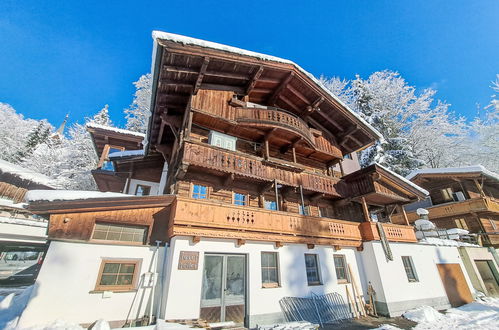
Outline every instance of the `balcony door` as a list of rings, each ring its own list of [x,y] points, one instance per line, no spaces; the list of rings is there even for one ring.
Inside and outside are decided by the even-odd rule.
[[[246,310],[246,259],[244,255],[205,254],[204,263],[200,318],[211,322],[225,322],[232,321],[237,324],[244,325]]]

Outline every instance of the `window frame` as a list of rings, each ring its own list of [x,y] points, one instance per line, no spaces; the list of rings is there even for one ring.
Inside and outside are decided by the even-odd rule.
[[[333,257],[335,272],[338,283],[343,284],[350,283],[350,279],[348,270],[347,266],[346,257],[344,254],[334,254]],[[339,278],[338,271],[338,267],[336,263],[336,259],[341,259],[343,263],[343,271],[345,275],[345,278]]]
[[[204,184],[198,183],[191,183],[190,192],[190,198],[198,200],[208,200],[210,197],[210,191],[209,186]],[[206,197],[204,198],[197,198],[193,196],[195,196],[194,189],[195,186],[199,186],[207,188],[206,189]],[[201,196],[201,194],[195,193],[197,194]]]
[[[142,184],[136,184],[135,191],[134,195],[137,196],[150,196],[151,191],[152,187],[153,186]],[[144,195],[137,195],[137,194],[139,187],[144,187],[142,188],[146,187],[147,189],[147,193],[146,195],[142,194]]]
[[[137,287],[141,265],[142,263],[142,259],[122,259],[106,258],[102,258],[97,276],[96,282],[94,290],[96,292],[111,291],[115,292],[132,291],[137,289]],[[105,265],[109,263],[128,264],[133,264],[135,265],[133,274],[131,284],[127,285],[104,285],[100,284],[102,278]]]
[[[232,204],[238,206],[249,206],[249,197],[247,193],[242,193],[237,191],[233,191],[232,198]],[[244,204],[237,204],[236,201],[236,195],[240,195],[244,197]]]
[[[308,205],[302,205],[300,202],[298,205],[298,211],[299,215],[306,216],[310,216],[311,214],[310,210],[310,206]]]
[[[320,268],[320,263],[318,254],[310,253],[305,253],[304,256],[305,267],[307,279],[307,282],[308,286],[317,286],[322,285],[322,278]],[[309,278],[307,270],[311,267],[307,267],[306,260],[308,255],[313,256],[314,256],[315,262],[315,267],[318,277],[318,281],[315,281],[311,282]]]
[[[261,278],[262,284],[262,288],[277,288],[281,286],[280,283],[281,276],[280,275],[279,258],[279,254],[278,252],[268,251],[261,251],[261,260],[260,258],[261,264],[261,271],[263,272],[264,267],[262,263],[262,259],[264,254],[271,254],[275,256],[276,267],[271,267],[267,266],[264,268],[271,269],[275,268],[276,272],[276,282],[264,283],[263,280],[263,273]]]
[[[450,202],[454,201],[454,195],[453,197],[454,190],[451,188],[453,187],[450,187],[446,188],[440,189],[440,191],[442,198],[444,201],[445,202]]]
[[[126,223],[122,223],[105,221],[101,221],[97,219],[94,223],[90,237],[90,241],[94,242],[111,244],[130,245],[145,245],[149,239],[150,229],[150,225],[141,225]],[[142,242],[132,241],[114,240],[94,238],[95,230],[97,224],[109,225],[113,226],[132,227],[143,227],[145,230],[144,237]]]
[[[402,262],[408,281],[408,282],[413,283],[419,282],[419,280],[415,267],[414,263],[411,256],[401,256]],[[408,268],[405,263],[404,260],[408,260],[408,264],[413,277],[415,278],[411,278],[408,271]]]

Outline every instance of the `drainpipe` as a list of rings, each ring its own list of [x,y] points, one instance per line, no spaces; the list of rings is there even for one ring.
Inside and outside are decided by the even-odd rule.
[[[305,213],[305,206],[304,199],[303,190],[303,186],[301,185],[299,186],[300,194],[301,202],[303,213],[303,215],[307,215]]]
[[[152,322],[152,320],[153,308],[154,298],[155,288],[157,281],[156,281],[158,273],[156,270],[158,265],[158,261],[159,245],[162,241],[156,240],[156,246],[155,257],[153,261],[153,270],[154,270],[151,274],[150,282],[151,281],[152,281],[152,285],[150,299],[149,321],[149,326]]]
[[[167,259],[169,243],[165,241],[164,252],[164,256],[163,260],[162,269],[160,280],[160,287],[159,285],[160,291],[160,299],[158,299],[158,301],[156,313],[156,319],[158,319],[161,311],[163,302],[162,295],[164,295],[166,276]]]

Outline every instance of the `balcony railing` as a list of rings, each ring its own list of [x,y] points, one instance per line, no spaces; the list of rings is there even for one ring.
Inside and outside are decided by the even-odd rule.
[[[429,220],[436,219],[452,216],[481,212],[488,212],[499,213],[499,201],[493,198],[486,197],[484,198],[478,198],[461,201],[453,202],[427,207],[429,214]],[[415,211],[407,213],[408,221],[413,222],[419,218]],[[395,214],[393,221],[398,222],[401,216]]]
[[[355,246],[360,246],[362,241],[379,240],[380,237],[375,223],[360,223],[334,219],[308,216],[279,211],[273,211],[257,208],[240,206],[205,200],[198,200],[181,197],[177,197],[176,201],[173,205],[169,227],[169,236],[180,235],[240,239],[297,243],[302,243]],[[417,242],[414,232],[413,227],[390,224],[382,224],[388,241],[411,242]]]
[[[240,123],[247,123],[260,126],[265,124],[279,127],[296,132],[312,146],[315,146],[314,137],[307,125],[303,120],[296,116],[285,111],[273,108],[269,109],[261,108],[248,108],[236,108],[236,121]]]
[[[237,206],[228,204],[177,197],[176,203],[172,212],[172,220],[170,224],[170,235],[184,235],[231,238],[250,239],[257,240],[320,244],[342,244],[352,246],[360,246],[361,238],[358,223],[332,219],[307,216],[278,211],[273,211],[257,208]]]
[[[306,172],[300,173],[283,169],[277,166],[273,166],[264,164],[263,159],[256,157],[197,143],[185,143],[184,161],[192,165],[208,168],[227,173],[231,173],[264,181],[273,181],[275,178],[281,184],[297,187],[301,184],[304,189],[332,195],[340,196],[336,189],[340,179]]]
[[[417,242],[414,230],[412,226],[392,224],[393,223],[381,223],[386,237],[389,241],[406,242]],[[380,234],[377,227],[376,223],[372,222],[365,222],[361,223],[359,227],[362,235],[363,240],[367,241],[376,240],[380,240]]]

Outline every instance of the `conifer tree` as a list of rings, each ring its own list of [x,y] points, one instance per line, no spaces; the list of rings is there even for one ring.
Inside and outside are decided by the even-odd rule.
[[[124,110],[127,120],[126,129],[142,133],[146,132],[150,115],[150,107],[152,87],[152,77],[150,73],[140,76],[138,81],[134,82],[136,89],[133,100],[129,108]]]

